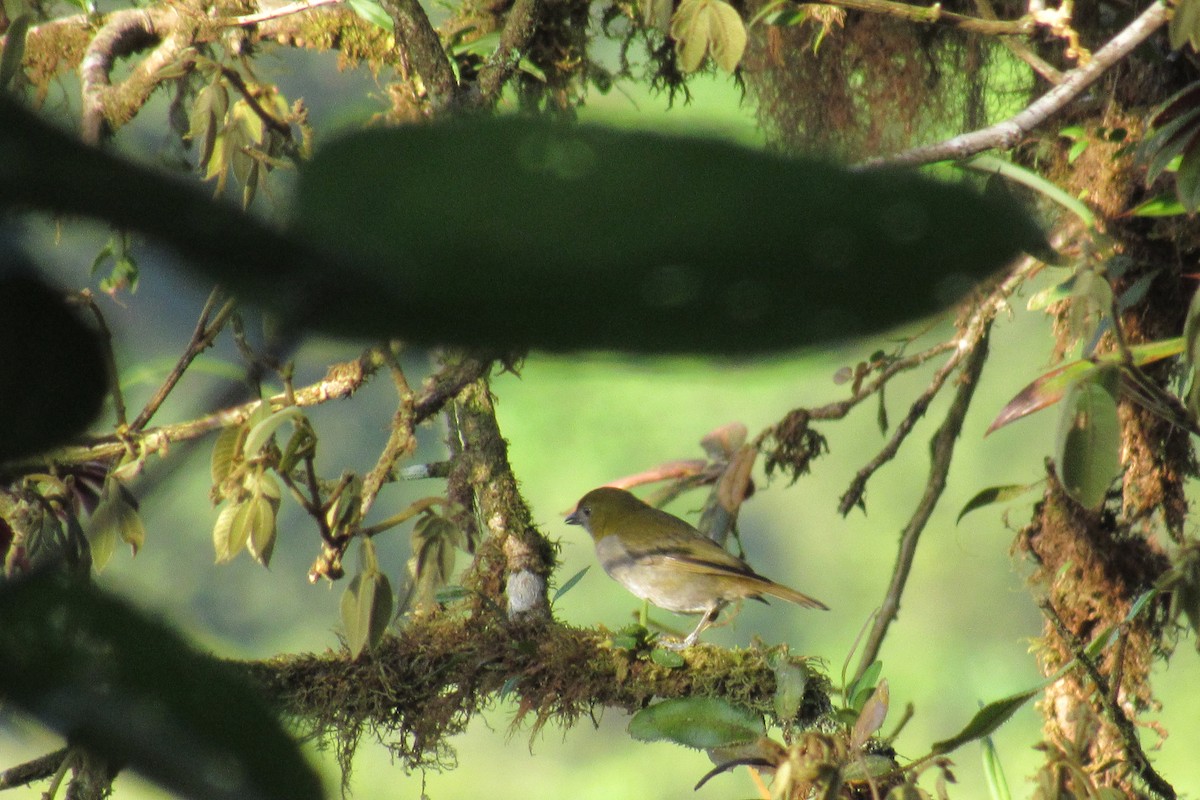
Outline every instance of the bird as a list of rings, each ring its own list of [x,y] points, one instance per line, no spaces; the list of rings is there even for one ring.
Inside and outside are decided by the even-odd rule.
[[[748,598],[766,602],[762,595],[768,595],[811,608],[828,610],[826,604],[756,573],[746,562],[730,553],[687,522],[650,505],[624,489],[605,486],[590,491],[580,499],[574,511],[566,517],[567,524],[580,525],[593,537],[597,557],[606,573],[638,597],[670,612],[702,615],[695,629],[678,645],[669,645],[678,649],[692,646],[728,603]]]

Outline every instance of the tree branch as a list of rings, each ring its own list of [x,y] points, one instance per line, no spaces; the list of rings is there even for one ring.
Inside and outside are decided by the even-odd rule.
[[[508,14],[501,33],[497,49],[481,70],[478,78],[481,104],[492,105],[498,99],[504,84],[516,69],[535,32],[541,9],[541,0],[516,0]]]
[[[1060,111],[1106,71],[1122,59],[1166,22],[1171,13],[1171,6],[1163,2],[1154,2],[1144,12],[1093,55],[1091,61],[1065,74],[1062,82],[1022,111],[1006,120],[986,128],[956,136],[940,143],[918,147],[884,158],[869,159],[858,168],[913,166],[948,160],[961,160],[989,149],[1011,149],[1023,137]]]
[[[456,100],[459,88],[447,55],[436,32],[418,0],[381,0],[381,4],[394,21],[397,46],[403,48],[407,54],[409,66],[414,69],[422,79],[435,110],[452,106]]]

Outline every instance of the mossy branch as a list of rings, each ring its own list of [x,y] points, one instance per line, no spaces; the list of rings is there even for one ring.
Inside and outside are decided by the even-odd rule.
[[[549,622],[513,623],[498,609],[465,615],[449,612],[414,619],[394,636],[387,637],[372,654],[350,662],[344,652],[284,657],[243,666],[299,728],[335,744],[341,766],[346,769],[363,732],[370,732],[409,768],[437,766],[448,757],[447,739],[463,731],[476,714],[510,697],[516,704],[514,726],[528,720],[534,733],[549,722],[566,727],[604,707],[634,712],[657,698],[715,696],[772,716],[776,677],[767,662],[773,650],[728,650],[704,644],[681,651],[686,666],[671,669],[655,663],[646,653],[610,648],[603,631],[581,630]],[[804,729],[817,725],[830,709],[828,678],[813,670],[794,724]]]

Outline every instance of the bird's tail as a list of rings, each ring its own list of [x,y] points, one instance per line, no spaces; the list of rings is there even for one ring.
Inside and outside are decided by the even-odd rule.
[[[769,582],[763,588],[763,592],[778,598],[806,607],[824,610],[828,610],[828,606],[818,600],[778,583]]]

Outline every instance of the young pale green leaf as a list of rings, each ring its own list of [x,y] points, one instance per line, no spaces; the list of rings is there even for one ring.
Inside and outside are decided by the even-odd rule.
[[[875,690],[876,683],[882,671],[883,664],[881,660],[876,660],[870,664],[859,679],[846,688],[844,699],[850,709],[856,713],[861,710],[862,706]]]
[[[377,571],[357,573],[351,580],[341,599],[341,617],[347,633],[347,644],[352,658],[356,658],[365,650],[371,650],[379,643],[391,619],[394,603],[390,583],[385,575]]]
[[[1058,463],[1064,488],[1081,505],[1090,509],[1098,509],[1121,468],[1120,453],[1120,427],[1117,412],[1116,394],[1119,381],[1119,370],[1113,366],[1096,371],[1095,375],[1073,387],[1065,405],[1059,432]]]
[[[363,131],[329,143],[302,169],[293,230],[317,247],[337,247],[341,269],[272,284],[270,300],[290,320],[356,334],[399,336],[423,342],[535,347],[553,350],[612,349],[636,352],[732,353],[790,349],[876,332],[939,310],[1021,250],[1044,240],[1017,205],[903,171],[852,172],[819,161],[787,159],[721,142],[505,117],[468,117],[437,124]]]
[[[238,555],[247,543],[250,530],[245,523],[245,517],[249,502],[249,498],[241,501],[228,503],[221,511],[214,526],[213,535],[214,548],[216,556],[216,563],[226,563]]]
[[[247,511],[249,537],[246,542],[249,551],[256,560],[265,567],[269,567],[270,559],[273,552],[277,532],[276,519],[277,502],[260,493],[255,493],[248,502],[250,507]]]
[[[107,514],[99,524],[94,513],[88,525],[87,534],[88,545],[91,555],[93,567],[97,573],[103,572],[114,553],[119,536],[118,530],[113,520]]]
[[[231,473],[238,455],[238,442],[242,432],[241,426],[229,426],[222,429],[215,440],[210,458],[210,474],[214,488],[218,490]]]
[[[723,0],[708,0],[709,14],[709,52],[713,60],[721,69],[731,73],[736,69],[744,53],[747,42],[747,34],[745,26],[740,16],[733,6]]]
[[[760,716],[745,708],[713,696],[668,699],[637,712],[630,721],[628,728],[630,735],[641,741],[668,740],[695,749],[708,749],[755,741],[764,734],[764,725]]]
[[[261,694],[232,665],[195,651],[173,630],[87,582],[68,582],[52,572],[44,572],[0,585],[0,693],[7,706],[19,708],[75,744],[114,763],[128,766],[178,796],[208,800],[315,800],[322,796],[320,781],[270,711]]]
[[[940,755],[948,753],[967,743],[989,735],[1015,714],[1018,709],[1041,692],[1039,688],[1000,699],[984,706],[960,732],[951,738],[937,742],[932,747],[933,754]]]
[[[348,0],[349,7],[363,20],[377,27],[390,33],[394,30],[394,22],[392,18],[383,8],[377,0]]]
[[[776,679],[776,688],[773,699],[775,714],[782,723],[794,719],[800,708],[808,685],[809,670],[801,664],[781,654],[768,661]]]
[[[1038,483],[1020,485],[1014,484],[989,487],[980,491],[967,502],[959,513],[956,520],[956,524],[969,513],[992,504],[1006,502],[1022,495],[1039,484]]]
[[[298,407],[290,406],[269,414],[266,418],[253,424],[248,431],[243,448],[244,457],[252,457],[258,454],[280,427],[288,421],[299,426],[305,418],[304,414]],[[265,404],[259,408],[269,408]]]

